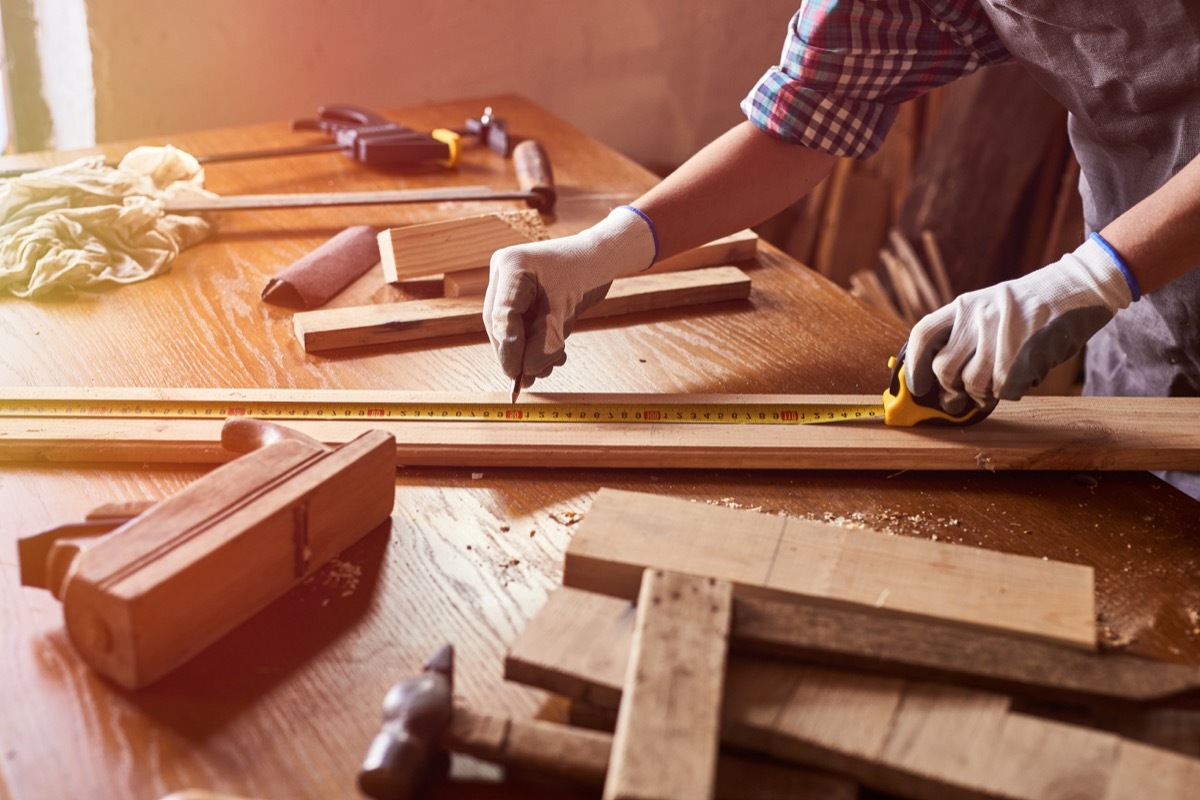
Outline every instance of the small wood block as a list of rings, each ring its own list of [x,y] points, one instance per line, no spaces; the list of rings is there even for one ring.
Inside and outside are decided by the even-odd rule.
[[[376,344],[387,344],[457,335],[484,333],[482,296],[470,296],[424,300],[356,307],[338,308],[296,313],[293,319],[296,334],[306,353]],[[736,267],[715,267],[709,269],[659,275],[647,275],[615,280],[604,300],[582,313],[581,319],[594,319],[729,300],[745,299],[750,294],[750,278]]]
[[[795,593],[837,604],[872,607],[903,615],[938,619],[970,627],[998,630],[1095,649],[1093,570],[1089,567],[1007,554],[965,546],[851,530],[831,525],[705,505],[677,499],[602,488],[567,549],[563,584],[632,599],[643,569],[656,568],[709,576],[733,582],[739,595],[786,597]]]
[[[604,791],[605,800],[664,800],[712,797],[715,788],[721,702],[733,590],[730,582],[646,569],[639,596],[632,646]]]
[[[495,251],[504,247],[550,238],[538,212],[530,208],[387,229],[379,232],[377,239],[385,280],[389,282],[486,266]]]
[[[757,251],[758,235],[747,229],[655,263],[647,270],[636,275],[683,271],[730,264],[754,258]],[[448,297],[454,297],[485,294],[489,280],[489,268],[483,267],[446,273],[443,282],[443,294]]]
[[[215,470],[79,552],[60,589],[67,631],[77,650],[94,669],[127,688],[136,689],[157,680],[253,615],[390,516],[394,501],[395,441],[389,433],[370,430],[335,450],[303,437],[277,439]]]

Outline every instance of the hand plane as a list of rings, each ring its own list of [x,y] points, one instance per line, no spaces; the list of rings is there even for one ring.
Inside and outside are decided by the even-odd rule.
[[[67,635],[84,660],[101,674],[129,689],[142,688],[173,670],[299,583],[323,564],[390,517],[395,493],[395,443],[393,435],[371,429],[336,449],[283,427],[249,418],[229,418],[222,428],[222,446],[243,455],[213,470],[178,493],[124,520],[119,511],[22,539],[18,543],[22,584],[47,588],[62,602]]]

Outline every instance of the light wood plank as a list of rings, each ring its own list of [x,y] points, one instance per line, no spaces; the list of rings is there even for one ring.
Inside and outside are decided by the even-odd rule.
[[[637,275],[666,273],[732,264],[754,258],[757,251],[758,235],[747,229],[658,262]],[[490,270],[486,267],[465,270],[447,271],[443,280],[443,292],[446,297],[455,297],[485,294],[488,283]]]
[[[411,341],[484,332],[482,297],[477,296],[438,298],[377,305],[324,309],[296,313],[293,318],[295,333],[306,352]],[[750,295],[750,278],[736,267],[714,267],[709,269],[659,275],[645,275],[615,280],[605,299],[580,314],[581,319],[595,319],[723,301],[744,299]]]
[[[570,424],[533,421],[540,408],[573,403],[828,404],[866,405],[877,401],[872,395],[709,395],[551,394],[525,393],[514,409],[525,417],[520,424],[450,420],[421,422],[363,413],[360,420],[288,420],[288,424],[328,444],[343,444],[371,426],[396,436],[399,464],[430,466],[477,466],[884,470],[1073,470],[1200,469],[1200,398],[1028,397],[1018,403],[1002,404],[985,423],[968,428],[890,428],[876,421],[814,425],[745,425],[642,423]],[[21,415],[0,419],[0,461],[178,463],[213,463],[231,458],[219,445],[220,419],[53,418]],[[336,390],[106,389],[0,388],[0,399],[62,396],[117,399],[211,399],[251,416],[257,401],[375,403],[383,410],[389,402],[487,404],[511,406],[507,395]]]
[[[531,209],[504,211],[456,219],[389,228],[379,232],[377,237],[384,278],[388,282],[486,266],[496,249],[550,238],[539,213]]]
[[[646,570],[642,581],[629,660],[604,790],[605,800],[684,800],[714,796],[719,725],[733,589],[729,582],[656,570]]]
[[[628,597],[644,568],[668,569],[733,581],[740,594],[800,595],[836,603],[871,607],[901,615],[939,619],[969,627],[1003,631],[1088,648],[1095,648],[1094,579],[1089,567],[907,537],[899,537],[637,493],[601,489],[567,550],[563,585]]]

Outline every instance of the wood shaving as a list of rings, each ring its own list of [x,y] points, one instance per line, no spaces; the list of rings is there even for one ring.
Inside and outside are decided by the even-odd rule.
[[[563,525],[574,525],[581,521],[584,517],[582,513],[571,511],[559,511],[550,514],[551,519]]]

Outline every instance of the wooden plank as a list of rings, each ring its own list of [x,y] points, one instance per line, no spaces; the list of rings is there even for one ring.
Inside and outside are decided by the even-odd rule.
[[[757,597],[736,597],[730,637],[733,653],[791,659],[818,665],[846,667],[895,677],[945,681],[1065,705],[1110,706],[1124,711],[1136,704],[1191,706],[1200,694],[1200,668],[1111,653],[1087,653],[1077,648],[923,620],[895,618],[868,610],[836,608],[794,597],[786,601]],[[506,679],[540,686],[595,708],[616,709],[619,693],[587,676],[619,674],[628,659],[633,606],[624,600],[564,586],[556,589],[512,644],[505,662]]]
[[[578,785],[599,790],[603,787],[613,742],[612,733],[583,729],[545,721],[494,717],[456,707],[451,727],[444,740],[447,749],[541,776],[554,776]],[[855,800],[859,795],[857,785],[848,779],[788,764],[722,752],[718,759],[715,797],[733,800]]]
[[[450,336],[484,333],[482,296],[440,298],[364,306],[327,309],[296,313],[293,318],[295,333],[306,352],[411,341]],[[736,267],[714,267],[707,269],[659,275],[645,275],[615,280],[605,299],[581,314],[581,319],[595,319],[723,301],[744,299],[750,295],[751,279]]]
[[[757,251],[758,235],[747,229],[655,263],[651,268],[635,275],[656,274],[689,270],[726,265],[753,259]],[[490,270],[486,267],[447,272],[443,280],[443,292],[446,297],[455,297],[485,294],[488,283]]]
[[[508,246],[547,239],[549,235],[538,212],[531,209],[503,211],[462,218],[384,229],[377,237],[385,281],[392,282],[412,278],[486,266],[495,251]]]
[[[873,788],[920,799],[1007,797],[1017,800],[1064,796],[1099,797],[1139,796],[1116,792],[1141,785],[1170,788],[1194,785],[1198,761],[1119,738],[1111,734],[1013,712],[1005,695],[735,655],[730,655],[722,713],[722,743],[785,760],[840,771]],[[611,598],[606,616],[588,617],[566,604],[548,605],[540,613],[569,611],[578,627],[615,626],[627,604]],[[600,659],[576,658],[598,667],[596,674],[575,676],[607,689],[592,696],[609,696],[622,687],[625,675],[619,667],[602,669]],[[510,661],[529,645],[519,638],[509,655]],[[553,672],[553,665],[543,661],[541,669]],[[600,604],[589,606],[597,614]]]
[[[674,570],[734,582],[739,595],[799,595],[835,604],[866,606],[901,615],[938,619],[969,627],[1003,631],[1088,648],[1095,648],[1094,580],[1092,568],[969,547],[849,529],[833,525],[700,504],[647,494],[601,489],[567,549],[563,585],[629,598],[636,596],[643,568]]]
[[[730,582],[649,569],[642,578],[630,654],[604,790],[604,800],[664,800],[713,797],[715,786],[721,704],[733,590]]]
[[[797,596],[785,601],[754,597],[736,598],[731,647],[740,652],[797,659],[812,663],[866,670],[903,677],[941,680],[1001,691],[1059,704],[1102,705],[1154,704],[1187,707],[1200,699],[1200,667],[1175,664],[1118,654],[1085,652],[1075,648],[980,630],[969,630],[928,620],[898,619],[867,610],[832,607]],[[610,641],[617,638],[616,631],[607,631]],[[573,655],[583,658],[587,653],[580,651]]]
[[[478,466],[885,470],[1091,470],[1200,469],[1200,430],[1193,423],[1200,411],[1200,400],[1189,398],[1028,397],[1017,403],[1004,403],[982,424],[968,428],[892,428],[876,422],[812,425],[746,425],[647,423],[572,424],[531,421],[539,403],[604,402],[771,402],[868,404],[876,398],[862,395],[693,395],[552,394],[527,393],[515,408],[530,419],[519,424],[386,419],[288,421],[290,425],[328,444],[344,444],[368,427],[385,430],[396,437],[398,463],[417,466]],[[220,447],[220,419],[179,419],[51,418],[21,416],[0,419],[0,461],[212,464],[232,457]],[[245,414],[256,398],[276,398],[380,402],[418,397],[427,402],[479,402],[480,395],[337,390],[94,389],[90,396],[224,399]],[[0,389],[0,397],[20,398],[78,392],[87,397],[89,390]],[[499,394],[483,398],[508,405],[508,398]]]

